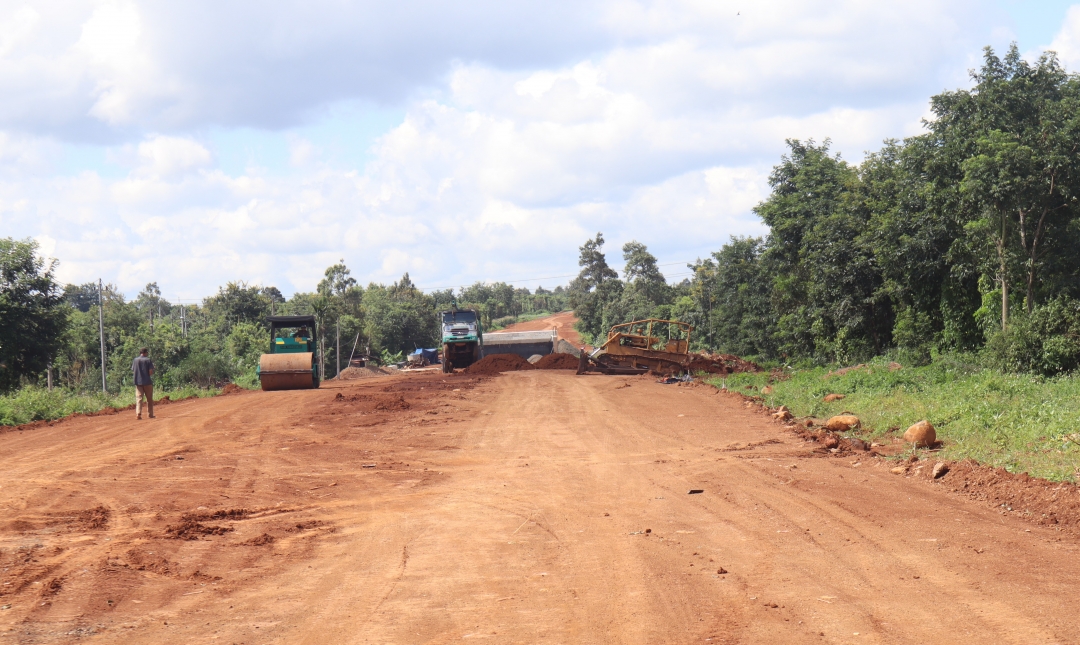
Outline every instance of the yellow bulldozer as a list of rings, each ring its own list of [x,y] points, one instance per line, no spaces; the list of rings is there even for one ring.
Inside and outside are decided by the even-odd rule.
[[[257,372],[263,391],[274,390],[313,389],[319,387],[320,382],[318,370],[318,345],[315,333],[316,321],[315,316],[271,316],[267,318],[271,339],[269,352],[261,356]]]
[[[690,335],[693,330],[692,326],[685,322],[657,319],[644,319],[614,326],[609,330],[606,341],[587,356],[585,370],[616,374],[638,374],[650,371],[665,375],[671,375],[686,371],[692,359],[689,349]]]

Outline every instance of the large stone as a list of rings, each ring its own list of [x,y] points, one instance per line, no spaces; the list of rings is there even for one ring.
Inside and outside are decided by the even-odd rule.
[[[932,424],[926,420],[922,420],[909,427],[903,436],[904,441],[915,444],[918,447],[929,447],[936,443],[936,431]]]
[[[842,394],[832,393],[825,396],[824,399],[825,402],[831,402],[844,399],[846,396]]]
[[[825,425],[826,429],[833,432],[846,432],[854,428],[860,427],[861,423],[857,416],[851,415],[838,415],[830,418]]]

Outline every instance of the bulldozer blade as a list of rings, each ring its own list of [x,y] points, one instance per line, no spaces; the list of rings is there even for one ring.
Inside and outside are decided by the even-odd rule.
[[[583,374],[591,371],[611,375],[638,375],[647,373],[650,369],[646,367],[639,367],[618,365],[614,365],[588,358],[585,354],[582,354],[581,361],[577,374]]]

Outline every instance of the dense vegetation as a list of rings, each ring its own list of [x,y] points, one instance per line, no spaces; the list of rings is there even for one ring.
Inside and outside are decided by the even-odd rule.
[[[694,266],[694,279],[669,287],[645,247],[635,242],[623,246],[625,281],[605,263],[602,234],[581,246],[581,275],[571,284],[570,297],[584,333],[597,338],[611,325],[637,316],[676,317],[696,325],[696,346],[789,363],[854,363],[890,352],[907,364],[924,364],[940,352],[978,350],[999,370],[1054,375],[1080,367],[1080,87],[1080,79],[1065,72],[1051,52],[1028,64],[1013,45],[1003,60],[987,48],[982,68],[973,74],[974,87],[933,96],[925,134],[890,142],[856,166],[831,153],[829,143],[788,140],[789,151],[770,174],[771,195],[754,210],[771,231],[765,238],[737,238]]]
[[[99,315],[103,322],[106,363],[105,376],[108,392],[116,393],[132,382],[130,365],[139,348],[147,346],[158,370],[154,378],[159,389],[170,390],[191,386],[210,388],[231,380],[252,387],[259,358],[270,343],[265,321],[267,315],[312,314],[317,317],[326,378],[334,376],[338,359],[336,341],[340,333],[342,363],[352,354],[374,356],[377,361],[393,361],[417,347],[434,347],[438,341],[437,310],[453,305],[477,308],[488,327],[508,324],[520,316],[565,308],[565,290],[523,289],[500,283],[425,294],[414,285],[407,274],[394,284],[359,286],[343,262],[330,266],[314,292],[300,292],[286,300],[278,289],[231,282],[197,305],[181,305],[164,300],[156,283],[150,283],[131,301],[110,284],[99,291],[97,283],[61,286],[54,277],[56,262],[47,263],[38,256],[36,242],[5,239],[0,241],[0,325],[7,331],[0,343],[0,392],[24,387],[18,398],[0,404],[0,424],[27,416],[3,409],[35,409],[54,399],[34,392],[47,382],[50,369],[55,385],[69,394],[99,392],[102,384]],[[77,410],[105,404],[96,399],[76,396],[52,407]],[[49,418],[34,412],[32,418]]]

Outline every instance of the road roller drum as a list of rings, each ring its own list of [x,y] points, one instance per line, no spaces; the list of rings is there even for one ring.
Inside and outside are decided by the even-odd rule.
[[[305,353],[277,354],[265,354],[260,357],[259,374],[262,389],[267,391],[274,390],[309,389],[315,387],[313,374],[314,352]]]

